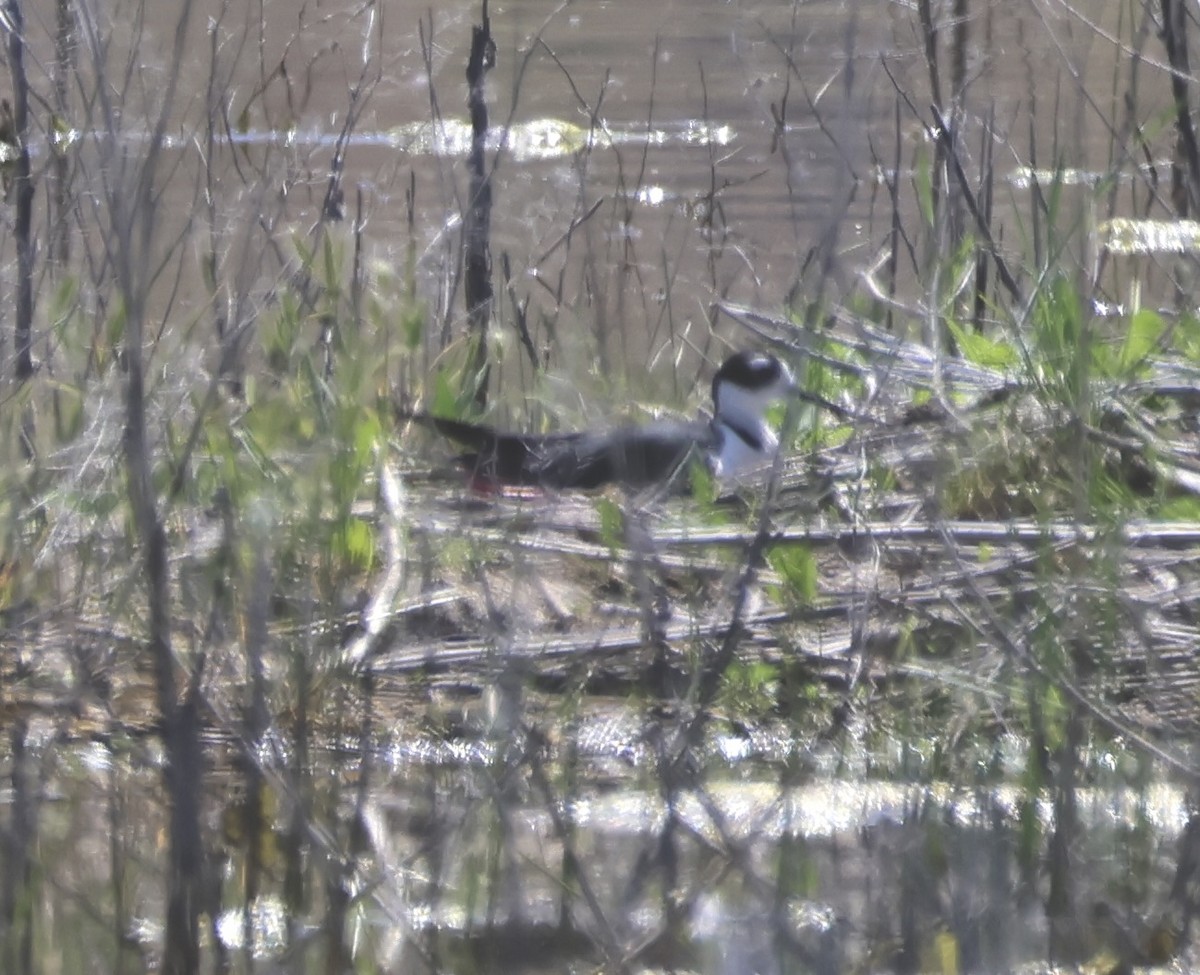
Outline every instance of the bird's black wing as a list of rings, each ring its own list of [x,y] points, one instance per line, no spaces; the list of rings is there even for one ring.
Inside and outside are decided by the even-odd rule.
[[[531,435],[498,431],[491,427],[424,413],[405,413],[403,417],[432,427],[442,436],[470,450],[456,459],[473,477],[503,485],[526,486],[558,486],[544,484],[542,471],[547,459],[569,449],[572,442],[585,435],[574,433]]]
[[[422,413],[409,413],[404,417],[434,427],[440,434],[470,450],[457,459],[474,478],[502,485],[589,490],[616,482],[636,489],[667,481],[694,452],[715,448],[716,442],[710,423],[658,420],[642,426],[627,426],[605,431],[532,435],[498,431],[490,427]]]
[[[638,488],[666,482],[695,451],[711,448],[713,436],[710,425],[702,422],[656,421],[642,426],[560,436],[558,440],[546,439],[531,460],[538,484],[559,489],[592,489],[614,482]]]

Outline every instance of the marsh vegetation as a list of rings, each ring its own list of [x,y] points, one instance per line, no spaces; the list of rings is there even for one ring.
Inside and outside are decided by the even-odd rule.
[[[8,96],[0,113],[0,271],[7,296],[0,319],[0,969],[6,972],[1031,971],[1075,964],[1106,972],[1194,964],[1200,839],[1196,810],[1200,623],[1200,322],[1193,302],[1200,202],[1194,12],[1180,0],[743,4],[453,4],[433,11],[394,0],[312,5],[7,0],[0,16]],[[540,431],[696,409],[727,349],[769,346],[836,411],[796,404],[779,415],[787,449],[762,482],[725,494],[697,469],[686,493],[472,494],[441,445],[402,420],[410,407]]]

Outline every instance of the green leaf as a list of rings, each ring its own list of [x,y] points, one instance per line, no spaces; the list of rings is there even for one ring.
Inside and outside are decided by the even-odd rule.
[[[1127,374],[1143,364],[1156,347],[1163,333],[1165,325],[1160,315],[1151,309],[1139,309],[1131,318],[1125,340],[1121,350],[1119,364],[1122,372]]]
[[[365,570],[369,569],[373,561],[375,548],[373,531],[367,522],[358,518],[348,518],[342,523],[335,539],[335,549],[338,555],[356,569]]]
[[[114,491],[103,490],[92,494],[86,495],[79,500],[79,509],[82,513],[86,513],[101,519],[107,517],[122,504],[123,498]]]
[[[84,427],[84,396],[82,390],[77,387],[64,383],[56,384],[53,398],[56,438],[61,443],[66,443],[74,440]]]
[[[623,512],[618,504],[610,498],[600,495],[596,500],[595,507],[600,520],[600,534],[602,542],[614,555],[622,544],[625,536]]]
[[[328,481],[332,492],[332,499],[340,510],[348,511],[361,490],[364,470],[351,450],[339,450],[330,465]]]
[[[959,348],[966,359],[982,367],[1000,370],[1012,369],[1019,361],[1017,350],[1008,342],[991,339],[971,329],[967,329],[949,319],[947,323]]]
[[[1085,320],[1081,303],[1073,285],[1064,273],[1050,279],[1038,293],[1031,318],[1035,345],[1041,356],[1035,365],[1048,389],[1062,402],[1073,406],[1079,403],[1092,365],[1099,365],[1094,349],[1084,350]]]
[[[927,151],[918,150],[918,157],[913,178],[919,206],[923,218],[929,227],[933,227],[935,221],[934,216],[934,199],[932,181],[932,165],[930,155]]]
[[[1200,361],[1200,319],[1191,314],[1182,314],[1177,321],[1174,334],[1175,345],[1186,358],[1193,363]]]
[[[430,411],[435,415],[455,419],[461,419],[458,394],[451,380],[453,372],[443,367],[439,367],[434,376],[434,389]]]
[[[793,605],[809,605],[816,599],[818,574],[815,558],[806,546],[789,544],[775,546],[768,555],[768,563],[783,578],[785,585],[783,595],[786,602]]]
[[[401,330],[405,346],[409,352],[415,351],[420,345],[424,333],[425,323],[425,316],[424,309],[419,305],[415,303],[408,306],[401,315]]]
[[[65,275],[53,292],[50,303],[50,316],[56,336],[60,341],[65,341],[66,326],[70,323],[78,304],[77,295],[78,295],[77,280],[73,275]]]
[[[339,291],[339,277],[337,269],[337,258],[331,237],[327,234],[323,240],[323,247],[322,252],[324,267],[324,285],[329,292],[328,297],[335,301]]]
[[[688,466],[689,487],[692,495],[701,505],[707,515],[717,499],[718,493],[718,486],[707,466],[698,459],[694,459]]]
[[[719,698],[719,707],[728,713],[737,715],[741,718],[766,716],[775,708],[778,696],[779,675],[778,666],[762,661],[743,663],[735,660],[725,672]]]
[[[1116,378],[1126,372],[1120,365],[1121,356],[1115,348],[1098,343],[1091,348],[1091,361],[1096,373],[1100,376],[1111,378]]]
[[[300,360],[300,385],[308,393],[303,404],[312,408],[303,419],[311,418],[314,430],[319,429],[327,430],[330,422],[328,399],[323,381],[315,367],[311,357],[305,357]]]
[[[363,413],[354,427],[354,442],[355,460],[360,465],[365,465],[372,455],[375,446],[381,435],[381,427],[377,416],[372,412],[367,411]]]
[[[1200,521],[1200,498],[1189,496],[1182,496],[1165,500],[1156,513],[1159,518],[1168,521]]]
[[[109,317],[106,323],[106,341],[109,348],[115,348],[122,342],[125,332],[127,319],[126,312],[123,302],[117,302],[113,312]]]

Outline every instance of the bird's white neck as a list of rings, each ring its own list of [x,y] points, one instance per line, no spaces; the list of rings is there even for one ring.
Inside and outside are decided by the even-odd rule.
[[[729,418],[720,413],[713,421],[716,438],[716,449],[711,457],[710,463],[713,475],[721,480],[734,480],[762,467],[772,460],[778,447],[778,437],[762,416],[750,420],[744,417]]]
[[[766,415],[769,408],[782,399],[785,392],[793,383],[789,372],[783,367],[778,381],[758,389],[749,389],[732,382],[719,383],[714,386],[715,414],[712,422],[716,446],[710,461],[713,473],[718,479],[727,480],[736,479],[772,461],[779,447],[777,432],[767,422]]]

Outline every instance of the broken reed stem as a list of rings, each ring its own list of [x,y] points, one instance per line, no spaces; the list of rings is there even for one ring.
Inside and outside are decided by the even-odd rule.
[[[5,883],[0,891],[0,943],[6,972],[33,972],[34,904],[36,900],[33,852],[37,849],[37,814],[36,805],[37,783],[28,747],[28,723],[24,717],[17,717],[9,734],[11,771],[8,779],[11,791],[9,820],[3,845],[5,856]]]
[[[468,162],[470,177],[470,195],[464,225],[464,292],[470,334],[475,347],[470,379],[474,384],[474,402],[481,411],[487,404],[490,367],[488,356],[487,334],[493,298],[491,278],[490,237],[491,183],[484,166],[488,118],[484,87],[486,73],[495,64],[496,48],[491,36],[487,0],[482,0],[482,24],[472,26],[472,43],[466,74],[468,85],[468,105],[471,119],[472,139]]]
[[[14,335],[15,354],[14,375],[18,384],[23,384],[33,377],[32,337],[34,258],[35,249],[32,234],[32,214],[34,195],[27,139],[28,123],[29,87],[24,67],[24,22],[19,0],[6,0],[4,7],[8,30],[8,55],[13,94],[13,105],[11,111],[7,101],[3,102],[3,112],[0,118],[0,141],[16,157],[4,167],[5,198],[12,200],[14,213],[13,226],[17,264]],[[35,455],[33,412],[27,408],[22,415],[20,436],[23,455],[29,460]]]
[[[4,118],[4,128],[11,126],[11,131],[1,134],[15,153],[11,174],[11,190],[14,207],[14,233],[17,255],[17,278],[15,310],[15,378],[21,383],[32,377],[33,260],[32,223],[33,189],[27,140],[28,122],[29,88],[24,66],[24,22],[19,0],[6,0],[5,9],[9,22],[8,39],[8,54],[13,93],[12,119]]]
[[[1176,118],[1177,156],[1172,169],[1172,200],[1178,216],[1182,218],[1200,211],[1200,149],[1190,113],[1189,100],[1189,85],[1190,69],[1187,42],[1188,13],[1182,0],[1161,0],[1163,20],[1162,37],[1171,68],[1170,79]]]
[[[167,128],[176,100],[194,5],[184,2],[175,25],[170,72],[151,131],[146,153],[130,174],[123,166],[113,168],[117,175],[105,199],[112,230],[105,243],[125,312],[123,355],[126,374],[124,450],[129,511],[140,550],[147,602],[147,651],[154,670],[157,706],[165,757],[162,772],[168,819],[168,869],[161,971],[166,975],[193,975],[200,970],[200,916],[204,903],[204,851],[200,819],[203,768],[202,751],[198,735],[200,690],[204,658],[201,654],[192,667],[188,689],[179,699],[173,636],[172,586],[167,536],[157,488],[153,440],[148,430],[146,383],[146,303],[153,279],[151,255],[155,253],[160,198],[155,193]],[[103,72],[104,54],[95,23],[84,19],[90,55]],[[116,112],[102,83],[98,109],[110,135],[117,131]]]
[[[50,261],[64,271],[70,256],[70,221],[72,201],[69,194],[70,176],[69,157],[65,146],[58,144],[52,135],[51,142],[51,157],[52,163],[50,240],[48,249]],[[76,35],[74,5],[68,0],[56,0],[55,56],[53,70],[55,128],[65,125],[70,112],[70,85],[75,67]]]

